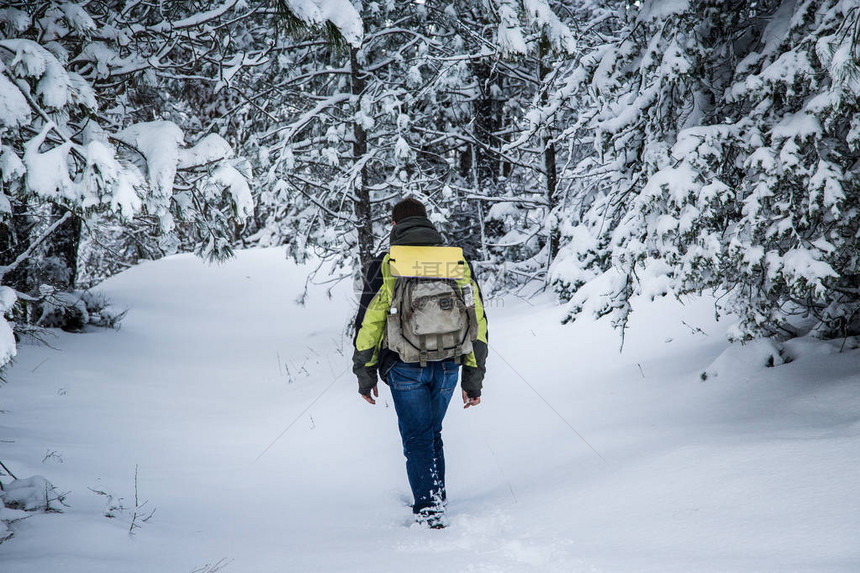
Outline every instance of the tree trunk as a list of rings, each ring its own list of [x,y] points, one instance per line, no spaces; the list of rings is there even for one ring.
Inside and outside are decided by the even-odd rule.
[[[354,187],[355,200],[354,205],[354,211],[358,240],[358,247],[360,264],[364,267],[373,259],[374,237],[373,239],[370,197],[368,182],[368,168],[366,162],[357,176]],[[352,95],[356,97],[356,105],[360,107],[360,99],[366,85],[360,65],[357,58],[358,48],[352,47],[350,53]],[[367,152],[367,133],[359,122],[353,121],[353,162],[362,161]]]
[[[558,182],[556,158],[556,147],[553,139],[552,126],[548,121],[543,127],[541,137],[544,154],[544,164],[546,179],[546,195],[549,215],[555,212],[560,203],[557,187]],[[543,35],[539,44],[539,89],[541,90],[540,99],[543,106],[547,105],[549,98],[549,91],[544,82],[553,69],[546,63],[550,52],[550,43],[547,37]],[[560,235],[557,225],[552,223],[549,230],[548,243],[548,264],[551,264],[558,254]]]
[[[502,122],[501,115],[502,108],[498,93],[500,92],[499,75],[489,60],[479,60],[474,66],[473,71],[480,93],[474,105],[473,135],[480,143],[475,150],[475,167],[478,171],[479,184],[483,187],[489,182],[494,183],[498,181],[500,169],[500,160],[498,154],[491,151],[498,146],[495,134],[499,131]]]

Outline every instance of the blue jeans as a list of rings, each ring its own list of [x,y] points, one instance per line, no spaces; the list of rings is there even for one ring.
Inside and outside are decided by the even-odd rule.
[[[416,363],[397,363],[390,370],[387,377],[397,415],[406,461],[407,474],[414,499],[413,512],[418,513],[424,508],[439,507],[446,497],[445,486],[445,465],[441,432],[443,419],[457,383],[460,366],[452,361],[428,362],[425,368]]]

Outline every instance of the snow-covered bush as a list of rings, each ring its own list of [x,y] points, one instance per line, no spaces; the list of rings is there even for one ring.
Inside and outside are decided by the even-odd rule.
[[[126,314],[127,309],[119,309],[112,306],[103,295],[89,291],[58,291],[47,285],[43,285],[41,296],[41,315],[36,322],[37,326],[48,328],[61,328],[68,331],[78,332],[83,330],[87,325],[109,328],[115,327]]]
[[[55,487],[45,478],[39,475],[24,479],[16,479],[4,485],[0,494],[3,504],[8,508],[29,511],[58,511],[64,497],[62,494],[58,494]]]
[[[56,489],[48,480],[41,476],[33,476],[25,479],[13,479],[7,483],[0,483],[0,544],[12,537],[14,532],[11,526],[16,522],[26,518],[29,512],[38,511],[59,512],[64,504],[65,494],[58,493]],[[0,475],[8,475],[0,472]]]

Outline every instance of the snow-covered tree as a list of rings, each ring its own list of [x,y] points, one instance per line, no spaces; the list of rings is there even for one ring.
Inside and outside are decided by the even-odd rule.
[[[469,0],[442,5],[427,3],[427,17],[433,40],[427,53],[413,68],[432,80],[425,89],[432,95],[420,114],[414,114],[413,131],[422,142],[420,148],[434,149],[441,161],[433,168],[436,178],[445,181],[443,197],[450,229],[470,255],[483,261],[481,266],[499,271],[500,278],[506,273],[519,281],[535,273],[525,273],[530,263],[521,263],[542,249],[541,230],[545,216],[544,195],[537,189],[542,168],[535,162],[535,155],[542,161],[541,152],[521,144],[512,154],[505,145],[517,139],[524,126],[523,118],[537,99],[541,82],[539,64],[541,39],[552,38],[543,45],[555,55],[568,54],[574,45],[571,33],[545,1],[526,2]],[[510,281],[503,280],[494,284],[500,286]]]
[[[166,77],[177,81],[197,68],[191,61],[216,52],[221,40],[212,26],[238,4],[233,0],[201,14],[177,1],[155,11],[135,3],[11,2],[0,11],[0,203],[0,273],[4,313],[11,311],[15,298],[36,302],[75,285],[81,226],[98,227],[109,217],[122,222],[149,220],[166,249],[183,241],[208,258],[218,258],[229,254],[232,225],[253,213],[248,168],[244,160],[236,158],[230,145],[216,133],[192,137],[194,145],[186,146],[186,134],[175,122],[162,119],[132,122],[136,114],[128,110],[147,87]],[[17,320],[38,321],[51,305],[36,304],[17,314]],[[9,345],[0,365],[15,351]]]
[[[418,195],[431,205],[431,216],[443,223],[446,193],[444,172],[451,169],[443,152],[428,144],[423,131],[432,121],[435,76],[422,64],[437,45],[427,29],[425,8],[415,3],[370,3],[353,12],[360,35],[338,39],[312,32],[279,39],[280,62],[273,62],[272,73],[280,78],[272,92],[280,104],[274,114],[279,123],[258,138],[269,189],[263,192],[262,202],[267,218],[260,236],[264,244],[288,243],[292,256],[301,259],[313,250],[324,256],[335,256],[345,262],[355,257],[363,263],[369,261],[387,237],[391,203],[404,195]]]
[[[506,130],[508,142],[501,147],[502,155],[515,157],[512,168],[514,178],[504,203],[495,205],[490,211],[488,219],[504,221],[509,232],[499,241],[504,245],[502,251],[505,259],[517,261],[515,268],[519,271],[520,279],[532,280],[544,277],[548,265],[557,254],[559,238],[555,217],[561,203],[562,189],[560,179],[564,149],[559,149],[558,135],[570,115],[565,107],[549,105],[562,86],[559,82],[562,73],[574,61],[578,50],[576,36],[584,34],[574,26],[589,15],[584,2],[563,3],[525,0],[522,4],[518,18],[514,18],[516,3],[507,2],[498,34],[498,43],[516,71],[516,76],[525,80],[516,85],[519,89],[506,98],[512,110]]]
[[[602,175],[598,195],[588,198],[586,212],[566,230],[567,241],[554,265],[554,279],[573,316],[589,307],[599,314],[612,313],[619,326],[626,324],[632,294],[680,294],[714,290],[721,296],[721,307],[742,317],[734,336],[741,339],[764,334],[799,335],[812,329],[825,337],[857,332],[860,304],[857,261],[858,97],[860,93],[860,9],[855,3],[826,0],[771,2],[646,2],[626,15],[628,24],[617,39],[584,56],[579,73],[589,110],[582,128],[595,130],[595,146]]]

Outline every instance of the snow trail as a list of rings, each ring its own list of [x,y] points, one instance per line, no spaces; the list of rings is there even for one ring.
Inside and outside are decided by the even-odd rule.
[[[69,496],[63,514],[38,514],[16,525],[16,537],[0,546],[0,568],[4,573],[201,571],[220,562],[224,572],[343,572],[810,571],[855,571],[860,567],[858,482],[860,353],[812,341],[796,341],[782,349],[794,362],[766,369],[761,348],[727,348],[723,334],[730,324],[714,323],[709,300],[643,303],[632,317],[623,355],[618,353],[618,336],[604,321],[559,325],[563,311],[546,301],[488,300],[491,352],[483,404],[465,411],[454,400],[445,422],[451,526],[439,532],[413,527],[407,506],[408,490],[394,411],[385,387],[375,408],[360,400],[349,368],[351,349],[345,326],[352,317],[354,300],[349,283],[337,286],[329,300],[323,288],[312,286],[306,307],[292,303],[304,288],[304,270],[286,262],[280,249],[245,251],[227,265],[209,266],[186,254],[140,265],[108,281],[103,288],[114,304],[131,308],[120,330],[56,335],[51,348],[24,346],[0,393],[0,436],[0,457],[20,477],[43,475]],[[134,501],[134,466],[139,468],[139,496],[156,514],[132,536],[127,535]],[[125,506],[112,520],[105,517],[106,499],[90,490],[109,492]],[[564,419],[607,460],[605,465],[563,422]]]

